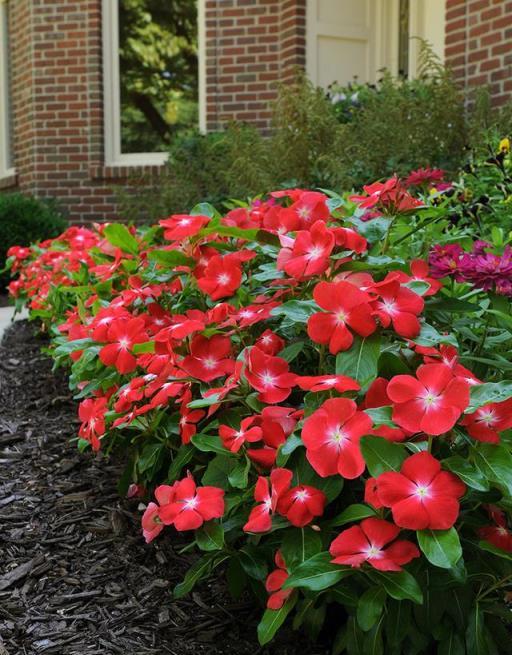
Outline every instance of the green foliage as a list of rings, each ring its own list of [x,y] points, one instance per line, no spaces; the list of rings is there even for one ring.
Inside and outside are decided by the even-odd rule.
[[[12,246],[28,246],[36,241],[54,237],[61,233],[66,227],[66,221],[55,205],[49,201],[43,201],[17,193],[0,194],[0,268],[4,267],[8,249]],[[0,276],[0,287],[4,287],[9,281],[9,274]]]

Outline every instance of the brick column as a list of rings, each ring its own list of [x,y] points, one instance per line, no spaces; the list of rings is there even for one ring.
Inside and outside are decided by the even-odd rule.
[[[512,90],[512,2],[508,0],[446,0],[446,40],[445,53],[446,61],[453,69],[456,80],[468,89],[482,85],[488,85],[495,105],[503,104],[509,100]]]
[[[206,0],[206,64],[207,130],[217,129],[231,120],[247,121],[264,130],[268,128],[270,119],[269,102],[275,98],[278,82],[290,80],[296,67],[305,67],[305,0]]]

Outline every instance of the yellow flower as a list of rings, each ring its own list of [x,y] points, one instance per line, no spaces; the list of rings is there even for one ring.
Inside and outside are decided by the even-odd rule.
[[[502,139],[501,140],[499,144],[499,152],[502,153],[508,154],[509,153],[511,148],[510,139],[506,137]]]

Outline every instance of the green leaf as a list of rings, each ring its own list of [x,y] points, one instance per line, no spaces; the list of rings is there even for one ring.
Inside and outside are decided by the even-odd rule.
[[[480,470],[476,468],[473,464],[459,455],[455,455],[442,461],[443,467],[454,473],[468,486],[479,491],[489,491],[489,484],[486,478]]]
[[[138,460],[137,465],[139,472],[142,473],[146,471],[155,466],[161,454],[165,448],[164,444],[159,442],[146,445],[143,450],[141,455]]]
[[[183,467],[189,462],[190,462],[194,455],[194,449],[191,445],[187,444],[182,444],[178,450],[169,468],[168,475],[168,479],[170,482],[174,482],[180,474]]]
[[[457,339],[451,334],[440,334],[435,328],[428,324],[422,322],[420,334],[412,340],[420,346],[437,347],[443,343],[447,343],[456,347],[458,347]]]
[[[296,595],[292,595],[279,610],[273,610],[269,609],[265,610],[262,618],[257,628],[258,638],[260,645],[264,645],[271,641],[278,630],[282,625],[286,618],[293,608],[297,600]]]
[[[108,242],[114,246],[119,248],[124,252],[135,255],[138,253],[139,248],[137,240],[133,236],[125,225],[118,223],[113,223],[104,227],[103,233]]]
[[[400,444],[388,441],[382,437],[372,436],[364,436],[361,440],[361,451],[369,472],[373,477],[377,477],[382,473],[388,471],[399,471],[403,462],[407,456],[404,447]]]
[[[357,621],[360,627],[366,632],[372,628],[378,620],[382,613],[386,599],[386,591],[381,587],[372,587],[365,591],[359,600],[357,608]]]
[[[377,512],[373,508],[368,505],[362,504],[353,504],[348,507],[336,517],[332,519],[328,522],[330,527],[337,527],[352,522],[359,521],[365,518],[376,516]]]
[[[477,304],[461,300],[457,298],[443,297],[432,298],[426,299],[425,310],[427,311],[450,312],[465,313],[478,311],[482,310]]]
[[[467,652],[471,655],[488,655],[489,651],[485,633],[484,616],[478,602],[472,610],[468,618],[466,634],[466,640]]]
[[[507,560],[512,561],[512,553],[501,549],[486,541],[479,541],[478,545],[480,549],[493,554],[497,556]]]
[[[298,341],[291,344],[278,353],[278,357],[282,358],[289,363],[293,361],[300,353],[303,350],[305,343],[304,341]]]
[[[310,528],[289,528],[284,534],[280,550],[286,564],[287,568],[292,570],[318,553],[322,550],[322,541],[320,535]]]
[[[354,342],[349,350],[339,353],[336,357],[336,374],[347,375],[357,380],[364,392],[370,384],[377,376],[378,370],[378,362],[380,354],[381,338],[378,333],[366,338],[354,337]]]
[[[272,316],[284,316],[289,319],[292,323],[296,323],[301,325],[305,324],[310,316],[319,310],[318,305],[312,300],[303,301],[301,300],[290,300],[277,307],[273,308],[270,312]]]
[[[209,463],[205,472],[202,478],[202,484],[208,486],[216,486],[226,490],[230,490],[229,476],[235,467],[236,465],[236,458],[223,454],[217,454]]]
[[[487,444],[483,443],[472,447],[471,452],[475,463],[479,470],[501,490],[510,497],[512,496],[512,456],[507,448],[502,445]]]
[[[215,207],[209,203],[205,202],[202,202],[195,205],[191,210],[190,215],[197,216],[205,216],[209,218],[213,218],[217,213]]]
[[[139,343],[132,345],[132,350],[134,354],[151,353],[155,353],[155,341],[149,341],[147,342]]]
[[[435,566],[448,569],[453,568],[462,556],[462,549],[457,531],[453,527],[448,530],[425,530],[417,531],[417,536],[419,545],[422,551],[429,561]]]
[[[302,438],[298,435],[292,434],[280,448],[279,448],[276,462],[277,466],[281,467],[285,465],[289,457],[295,450],[303,445]]]
[[[368,408],[363,411],[371,417],[374,426],[387,425],[387,426],[396,427],[392,420],[392,406],[381,406],[383,407],[372,408]]]
[[[199,548],[204,551],[214,551],[221,550],[224,545],[224,530],[222,524],[215,521],[208,521],[195,531],[195,540]]]
[[[322,552],[315,555],[301,564],[293,570],[283,586],[283,588],[293,588],[298,587],[307,589],[313,591],[319,591],[327,588],[335,584],[343,578],[351,574],[352,570],[350,567],[344,567],[330,563],[332,556],[327,552]]]
[[[430,288],[430,284],[422,280],[415,280],[413,279],[403,285],[418,295],[423,296]]]
[[[396,648],[406,638],[409,627],[412,605],[408,602],[399,601],[392,599],[387,601],[386,612],[386,622],[385,626],[386,638],[391,647]]]
[[[170,269],[174,269],[178,266],[188,266],[194,263],[194,260],[178,250],[153,250],[148,253],[148,259],[153,262]]]
[[[249,544],[238,550],[239,560],[241,565],[246,573],[252,578],[262,582],[266,579],[268,571],[267,561],[264,554],[261,549],[255,546]]]
[[[381,584],[389,595],[396,600],[411,600],[416,603],[421,604],[423,601],[423,594],[415,578],[408,572],[404,570],[400,572],[391,572],[369,571],[366,573],[376,584]]]
[[[437,655],[466,655],[466,650],[463,642],[460,636],[452,629],[449,633],[447,637],[440,642],[438,646]]]
[[[208,435],[200,433],[195,435],[191,439],[191,443],[199,450],[203,452],[215,452],[229,457],[232,453],[224,447],[218,435]]]
[[[67,342],[58,346],[53,352],[54,356],[66,355],[80,350],[83,350],[91,346],[94,346],[96,342],[89,338],[83,338]]]
[[[249,473],[251,466],[251,461],[247,457],[236,460],[236,463],[228,475],[228,480],[231,486],[237,489],[243,489],[247,488],[248,484],[248,479]]]
[[[487,383],[476,385],[472,385],[470,388],[470,403],[465,412],[467,414],[472,413],[481,407],[490,403],[501,402],[512,397],[512,381],[505,380],[497,383]]]
[[[187,572],[182,582],[175,586],[173,593],[174,598],[178,599],[189,593],[199,581],[207,576],[212,570],[218,566],[228,558],[228,555],[220,555],[216,552],[207,554],[198,560]]]

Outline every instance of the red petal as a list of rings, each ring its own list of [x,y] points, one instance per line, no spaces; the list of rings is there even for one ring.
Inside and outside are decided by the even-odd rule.
[[[386,558],[390,559],[399,565],[403,565],[420,556],[419,549],[411,542],[404,540],[398,540],[389,546],[385,551]]]
[[[430,515],[420,500],[414,496],[409,497],[397,503],[392,505],[392,514],[394,522],[400,527],[413,530],[421,530],[431,527]]]
[[[391,379],[387,387],[387,394],[392,401],[396,403],[402,403],[416,399],[425,391],[424,385],[411,375],[397,375]]]
[[[387,521],[380,519],[371,517],[363,520],[360,525],[367,537],[371,545],[380,549],[385,545],[395,539],[398,535],[400,531],[397,526]]]
[[[419,452],[407,458],[402,465],[401,470],[401,474],[420,485],[425,486],[429,485],[439,473],[441,469],[440,462],[428,452]]]

